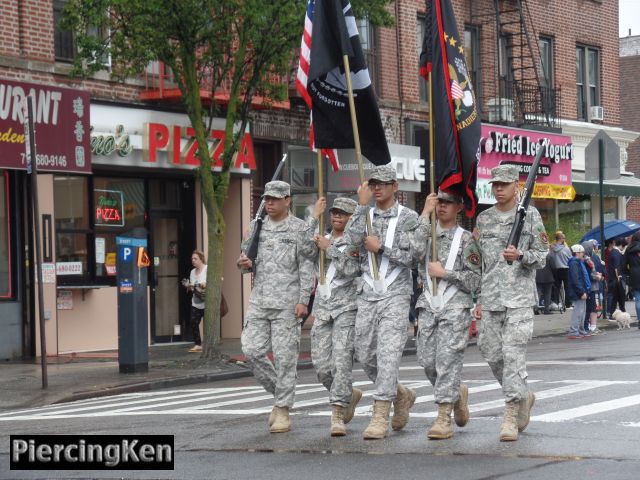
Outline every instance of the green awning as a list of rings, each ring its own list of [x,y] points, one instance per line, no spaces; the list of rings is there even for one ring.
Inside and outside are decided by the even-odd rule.
[[[614,180],[605,180],[603,184],[604,197],[617,197],[621,196],[630,197],[635,196],[640,198],[640,179],[633,176],[623,176]],[[577,194],[584,195],[599,195],[599,181],[585,180],[585,173],[572,171],[572,183]]]

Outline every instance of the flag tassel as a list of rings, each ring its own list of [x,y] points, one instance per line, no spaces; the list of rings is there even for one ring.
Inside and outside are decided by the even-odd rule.
[[[361,186],[365,182],[364,173],[364,169],[361,151],[357,120],[355,106],[349,61],[348,55],[343,55],[343,62],[347,84],[350,113],[354,139],[354,144],[356,157],[358,164],[358,168]],[[369,251],[373,273],[374,286],[378,293],[383,293],[386,289],[385,281],[380,279],[377,257]],[[370,217],[367,210],[365,213],[367,230],[367,235],[371,236],[373,233],[373,229]]]

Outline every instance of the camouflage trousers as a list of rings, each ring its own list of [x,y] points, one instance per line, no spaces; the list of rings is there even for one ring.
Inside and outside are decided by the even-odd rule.
[[[241,345],[248,364],[257,380],[266,391],[274,395],[275,399],[275,405],[281,407],[292,407],[294,403],[301,328],[301,323],[294,315],[293,309],[282,310],[261,308],[255,305],[250,305],[241,337]],[[274,363],[266,356],[269,351],[273,352]]]
[[[501,385],[507,402],[518,401],[526,397],[528,393],[526,363],[526,351],[527,343],[532,336],[534,315],[531,306],[521,308],[508,308],[504,311],[482,311],[478,337],[479,348],[484,358],[488,363],[495,377]]]
[[[419,309],[419,325],[417,343],[418,364],[423,367],[426,375],[430,382],[434,387],[434,397],[436,403],[453,403],[458,399],[465,350],[468,340],[468,332],[472,320],[469,308],[457,308],[446,311],[443,316],[435,314],[425,309]]]
[[[376,301],[369,301],[358,297],[358,306],[355,329],[355,352],[357,360],[362,364],[364,371],[368,377],[375,385],[374,400],[393,401],[396,396],[400,361],[407,339],[407,332],[409,324],[410,295],[399,295]]]
[[[311,331],[311,354],[313,365],[316,370],[318,379],[330,393],[330,404],[346,407],[351,402],[352,386],[352,374],[354,351],[354,330],[356,311],[352,310],[340,314],[335,318],[324,320],[316,318]]]

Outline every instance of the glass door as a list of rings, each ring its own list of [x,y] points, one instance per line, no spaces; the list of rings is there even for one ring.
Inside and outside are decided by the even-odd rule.
[[[183,332],[180,320],[180,268],[179,261],[181,252],[179,238],[179,220],[175,217],[156,216],[153,220],[153,228],[152,232],[153,246],[154,277],[152,286],[153,298],[152,304],[153,312],[153,328],[152,332],[154,340],[166,341],[171,340],[180,340]]]

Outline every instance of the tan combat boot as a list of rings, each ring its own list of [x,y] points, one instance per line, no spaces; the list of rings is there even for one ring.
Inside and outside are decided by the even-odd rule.
[[[346,429],[344,421],[345,407],[334,405],[332,409],[331,422],[330,434],[332,437],[337,436],[346,436]]]
[[[275,420],[276,412],[275,414],[277,406],[276,408],[275,404],[271,411],[269,416],[268,423],[268,424],[270,428],[273,424]]]
[[[454,432],[453,431],[451,420],[451,413],[453,407],[451,403],[443,403],[438,405],[438,415],[434,423],[426,435],[430,439],[446,439],[452,437]]]
[[[382,439],[386,437],[388,433],[389,415],[390,414],[391,402],[387,401],[376,400],[374,403],[373,415],[369,424],[363,434],[363,439]]]
[[[517,420],[519,405],[519,401],[505,402],[505,407],[504,418],[501,426],[500,435],[500,441],[514,441],[518,440],[518,435]]]
[[[291,421],[289,415],[289,407],[282,407],[274,406],[274,420],[270,428],[270,433],[282,433],[290,431],[291,427]]]
[[[347,424],[353,419],[357,405],[362,398],[363,392],[356,388],[352,388],[352,395],[351,400],[348,406],[345,410],[344,415],[344,424]]]
[[[415,391],[400,384],[398,384],[396,399],[393,401],[394,409],[394,413],[392,419],[392,428],[396,431],[400,430],[406,426],[409,418],[409,410],[414,404],[417,396]]]
[[[517,419],[518,432],[523,432],[527,427],[529,423],[531,411],[535,403],[535,394],[532,392],[528,392],[526,399],[521,399],[519,403],[519,407]]]
[[[470,416],[469,408],[468,403],[468,396],[469,394],[467,385],[461,383],[459,390],[459,396],[457,401],[453,405],[454,418],[456,425],[460,427],[464,427],[468,423]]]

